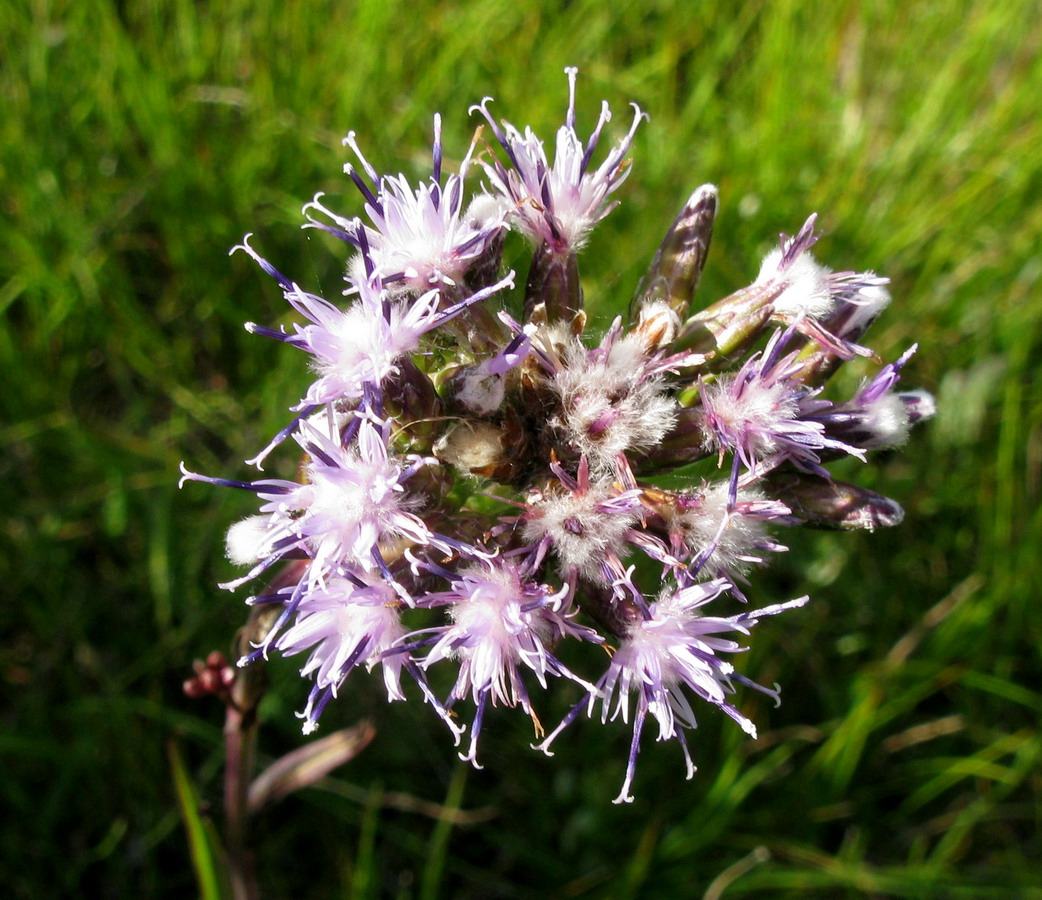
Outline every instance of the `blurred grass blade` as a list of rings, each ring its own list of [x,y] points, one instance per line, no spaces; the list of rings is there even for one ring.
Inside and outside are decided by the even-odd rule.
[[[432,900],[443,895],[443,880],[449,853],[449,844],[454,823],[453,813],[461,809],[469,769],[466,765],[457,763],[448,787],[444,807],[445,813],[437,821],[430,837],[427,852],[427,859],[422,878],[420,896],[424,900]]]
[[[222,887],[227,882],[222,876],[220,844],[211,823],[200,815],[200,798],[186,770],[177,744],[170,740],[166,745],[181,817],[186,829],[192,861],[201,897],[205,900],[223,900],[229,895]]]
[[[384,800],[383,786],[377,783],[370,786],[363,816],[359,831],[355,861],[350,881],[350,891],[345,895],[358,900],[366,900],[377,895],[379,872],[379,863],[376,853],[376,844],[380,822],[380,810]]]

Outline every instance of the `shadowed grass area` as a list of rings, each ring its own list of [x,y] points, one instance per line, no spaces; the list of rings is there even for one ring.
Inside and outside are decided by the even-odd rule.
[[[251,230],[262,253],[308,288],[336,297],[344,260],[335,243],[297,229],[300,205],[322,189],[335,209],[358,209],[339,139],[351,128],[378,167],[415,174],[426,164],[433,111],[443,112],[447,153],[461,155],[476,125],[466,109],[490,93],[495,113],[547,136],[560,124],[567,97],[563,66],[578,65],[581,133],[607,97],[622,130],[629,99],[648,111],[619,206],[595,233],[581,263],[590,306],[604,322],[623,309],[668,223],[695,185],[717,182],[723,203],[700,296],[706,303],[750,281],[770,244],[818,210],[822,262],[888,274],[896,300],[869,338],[888,360],[919,341],[905,381],[936,392],[940,411],[900,455],[877,459],[856,478],[907,506],[906,523],[884,534],[789,534],[791,549],[749,594],[768,603],[810,592],[811,605],[761,627],[741,670],[784,687],[782,708],[749,695],[742,706],[762,727],[756,742],[708,711],[692,742],[699,773],[687,783],[675,746],[644,746],[632,807],[614,808],[629,729],[579,721],[557,744],[553,760],[529,750],[531,727],[514,713],[489,716],[480,772],[462,770],[442,725],[418,702],[387,707],[377,680],[354,679],[323,721],[328,730],[373,716],[377,740],[334,778],[262,814],[254,836],[264,896],[324,897],[1042,897],[1040,766],[1042,393],[1037,359],[1042,348],[1042,118],[1042,20],[1033,4],[965,2],[548,3],[240,2],[32,2],[0,7],[0,247],[0,409],[0,570],[3,587],[0,874],[5,896],[193,896],[198,893],[169,759],[180,758],[203,800],[220,807],[221,709],[181,695],[192,659],[226,646],[246,615],[240,599],[215,588],[233,569],[222,557],[223,532],[250,504],[231,492],[176,489],[177,462],[231,478],[286,420],[307,379],[300,355],[244,333],[242,321],[290,322],[276,285],[231,246]],[[302,744],[295,711],[307,694],[294,661],[273,660],[260,744],[266,759]],[[553,724],[575,698],[562,688],[540,711]]]

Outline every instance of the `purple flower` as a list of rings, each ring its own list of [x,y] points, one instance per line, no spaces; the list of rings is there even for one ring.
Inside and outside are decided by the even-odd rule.
[[[764,688],[736,673],[733,665],[718,654],[739,652],[744,649],[738,642],[718,635],[733,632],[747,635],[760,618],[806,604],[806,597],[736,616],[721,618],[700,615],[697,610],[732,587],[724,578],[686,587],[673,593],[665,592],[649,609],[645,618],[635,623],[612,658],[610,666],[587,700],[590,714],[599,700],[603,720],[620,718],[628,724],[631,714],[631,698],[635,698],[631,747],[624,782],[615,803],[632,802],[631,788],[641,736],[648,713],[659,725],[658,741],[675,738],[682,744],[688,779],[695,771],[682,730],[697,728],[696,715],[684,690],[730,715],[751,737],[756,737],[755,725],[728,700],[735,691],[734,682],[755,688],[777,700],[777,689]],[[546,752],[553,740],[574,718],[580,704],[540,746]]]
[[[638,331],[621,337],[621,320],[617,319],[597,347],[588,350],[577,337],[567,334],[558,343],[555,335],[544,335],[541,358],[547,371],[545,382],[557,401],[558,410],[549,421],[563,447],[569,448],[574,455],[587,458],[594,472],[609,473],[616,467],[620,454],[642,450],[656,446],[675,424],[677,402],[668,394],[663,378],[655,374],[657,361]]]
[[[778,695],[737,673],[729,658],[759,619],[805,604],[806,598],[730,616],[703,616],[701,608],[725,595],[743,604],[747,574],[783,548],[768,532],[770,525],[872,528],[899,522],[900,505],[872,491],[831,479],[825,465],[836,457],[902,443],[912,423],[932,413],[929,395],[894,391],[911,351],[867,380],[846,404],[823,399],[824,384],[844,359],[872,353],[855,343],[890,300],[882,279],[870,272],[833,272],[813,259],[815,215],[767,256],[754,283],[701,309],[692,305],[712,234],[719,193],[710,185],[697,190],[668,229],[624,316],[598,337],[585,313],[578,255],[592,228],[613,209],[642,112],[596,168],[592,161],[610,114],[606,103],[588,141],[576,132],[576,70],[570,68],[567,112],[551,160],[534,131],[493,120],[487,98],[477,106],[502,149],[482,162],[486,184],[465,186],[478,136],[453,174],[442,176],[441,117],[435,116],[432,173],[420,181],[376,172],[350,133],[345,141],[358,160],[344,169],[361,195],[360,217],[340,216],[316,198],[304,208],[309,224],[341,239],[351,249],[344,306],[305,291],[244,243],[240,246],[277,282],[299,321],[282,329],[247,324],[249,330],[304,350],[314,371],[292,420],[251,462],[257,466],[290,436],[304,449],[295,480],[233,481],[183,472],[183,478],[252,491],[260,506],[227,531],[226,553],[246,574],[223,585],[229,589],[270,574],[269,585],[248,602],[278,607],[278,617],[254,616],[253,648],[240,665],[276,651],[307,655],[301,673],[313,681],[303,717],[309,732],[353,669],[381,667],[388,699],[402,699],[406,673],[460,741],[452,710],[467,700],[475,704],[469,744],[461,755],[475,765],[487,706],[521,707],[542,737],[535,694],[561,676],[582,686],[584,697],[540,746],[544,749],[584,710],[632,724],[631,746],[619,802],[629,802],[641,736],[649,715],[658,723],[658,740],[677,739],[693,773],[683,731],[695,727],[697,699],[719,708],[753,735],[755,728],[733,701],[739,685]],[[562,664],[568,643],[608,640],[619,647],[596,684]],[[523,290],[503,298],[514,277],[498,278],[510,226],[535,243]],[[455,666],[445,703],[435,697],[426,673]],[[683,467],[715,458],[726,473],[705,481]]]
[[[345,312],[319,296],[302,291],[297,285],[286,281],[283,294],[293,308],[308,319],[311,324],[294,326],[295,333],[291,334],[247,323],[247,330],[280,340],[304,350],[314,357],[312,365],[318,376],[297,408],[304,409],[339,400],[358,400],[368,388],[379,389],[387,377],[397,371],[395,364],[401,357],[417,350],[424,335],[446,323],[470,306],[483,301],[496,292],[513,284],[513,272],[495,284],[476,292],[446,308],[442,307],[440,290],[431,290],[414,299],[396,297],[379,286],[373,276],[356,283],[358,297]],[[239,246],[267,269],[272,268],[249,247],[248,240]]]
[[[767,498],[757,487],[740,489],[732,502],[728,483],[719,482],[705,487],[700,491],[677,498],[675,514],[667,524],[670,534],[670,548],[674,555],[690,560],[686,572],[701,579],[724,578],[733,584],[744,576],[751,566],[765,564],[764,553],[784,551],[785,547],[772,540],[766,531],[766,522],[779,521],[789,525],[790,510],[785,504]]]
[[[570,67],[565,70],[569,79],[570,95],[565,124],[558,131],[553,166],[548,162],[542,141],[527,126],[523,134],[506,121],[499,127],[488,110],[489,97],[473,108],[483,115],[509,158],[512,168],[508,169],[498,161],[482,164],[494,189],[509,202],[518,228],[537,243],[545,243],[558,253],[574,252],[582,247],[592,227],[609,213],[617,203],[608,203],[608,198],[626,178],[629,170],[624,161],[640,121],[647,116],[634,104],[634,117],[630,130],[594,172],[589,167],[603,127],[612,118],[607,103],[603,103],[597,126],[585,146],[575,131],[575,86],[577,69]]]
[[[400,286],[415,292],[456,286],[472,266],[483,257],[506,227],[505,212],[496,204],[480,202],[464,210],[464,181],[473,150],[472,144],[460,165],[458,174],[451,175],[441,184],[442,166],[441,116],[436,115],[434,121],[433,173],[429,182],[413,187],[403,175],[381,177],[360,152],[353,132],[343,141],[352,149],[372,184],[371,188],[350,164],[344,169],[362,194],[371,227],[333,213],[319,201],[321,194],[304,207],[310,225],[327,231],[352,244],[366,255],[375,273],[386,287]],[[312,211],[332,220],[333,226],[312,217]],[[354,273],[354,282],[365,280],[360,270]]]
[[[420,468],[435,461],[414,456],[404,460],[390,455],[387,444],[386,425],[378,425],[366,418],[353,418],[356,434],[354,445],[344,448],[337,433],[324,432],[313,422],[304,422],[295,436],[311,459],[305,470],[305,483],[271,480],[248,483],[208,478],[184,470],[184,480],[196,480],[253,490],[264,502],[259,511],[268,518],[262,530],[256,519],[247,520],[261,560],[247,575],[223,585],[231,590],[253,578],[292,552],[310,559],[306,581],[311,588],[333,575],[342,574],[346,564],[353,572],[387,571],[380,544],[416,544],[441,543],[413,511],[420,500],[405,493],[404,483]],[[241,551],[237,555],[245,560],[250,554]]]
[[[417,457],[402,459],[390,456],[385,427],[361,418],[355,445],[347,450],[335,439],[305,425],[301,442],[312,458],[306,472],[308,481],[282,502],[273,513],[278,528],[291,530],[301,538],[312,558],[311,581],[319,581],[327,572],[332,573],[347,560],[367,572],[383,568],[380,544],[391,544],[400,539],[416,544],[431,543],[433,536],[424,522],[413,510],[419,505],[419,498],[405,494],[404,484],[419,468],[434,461]]]
[[[619,491],[610,480],[591,481],[589,468],[584,458],[580,463],[578,478],[573,479],[558,467],[554,467],[562,486],[533,492],[528,501],[523,534],[525,540],[538,547],[539,556],[551,547],[566,573],[577,573],[597,583],[609,584],[625,575],[625,568],[620,559],[627,554],[626,543],[631,537],[641,504],[639,490]]]
[[[894,389],[900,379],[900,371],[918,348],[914,345],[895,362],[886,365],[871,379],[865,380],[852,399],[845,403],[835,405],[816,416],[831,437],[866,451],[899,447],[907,441],[912,424],[933,415],[935,408],[932,396],[921,392],[896,393]]]
[[[737,488],[738,462],[755,474],[760,468],[769,469],[786,460],[801,468],[827,477],[827,473],[821,466],[819,452],[826,449],[848,453],[863,459],[862,451],[827,436],[824,425],[813,416],[831,405],[828,401],[814,398],[818,391],[810,389],[794,377],[800,370],[797,351],[783,357],[781,353],[790,332],[775,332],[762,353],[753,354],[736,375],[720,377],[716,382],[701,384],[701,396],[704,413],[705,438],[710,449],[718,451],[722,459],[725,452],[735,453],[731,492],[733,497]]]
[[[821,318],[833,308],[833,298],[829,280],[830,270],[817,262],[808,250],[817,242],[819,235],[813,231],[817,216],[810,216],[794,238],[783,234],[780,247],[770,252],[763,260],[759,274],[754,284],[774,287],[779,291],[773,302],[775,311],[789,319],[808,317]]]
[[[515,561],[498,559],[470,566],[452,578],[452,590],[426,595],[424,606],[446,606],[451,624],[430,629],[437,638],[422,664],[424,669],[446,658],[457,660],[460,669],[449,699],[449,706],[470,694],[477,708],[468,752],[463,758],[476,764],[477,743],[486,704],[519,706],[534,719],[534,711],[520,673],[527,668],[545,690],[547,675],[564,675],[585,685],[553,656],[549,648],[562,637],[599,641],[597,633],[570,621],[566,604],[568,587],[558,591],[532,580]]]
[[[760,287],[770,298],[771,309],[775,319],[791,326],[819,344],[831,355],[841,361],[857,355],[872,356],[871,351],[853,342],[891,300],[884,286],[889,280],[868,272],[835,272],[815,260],[809,251],[820,237],[814,230],[817,215],[812,213],[795,237],[782,234],[780,247],[770,252],[764,259],[753,287]]]
[[[363,665],[370,669],[381,663],[388,700],[405,700],[400,684],[401,670],[408,656],[392,650],[405,633],[399,610],[401,603],[393,589],[379,578],[333,576],[306,593],[297,607],[295,621],[271,645],[287,656],[311,650],[310,655],[300,674],[305,677],[313,676],[315,684],[303,715],[306,733],[314,730],[322,710],[353,668]]]

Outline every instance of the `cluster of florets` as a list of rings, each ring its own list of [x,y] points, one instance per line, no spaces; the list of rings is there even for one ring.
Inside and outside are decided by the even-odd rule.
[[[290,330],[247,324],[249,330],[305,351],[315,376],[286,427],[252,463],[258,467],[288,437],[304,449],[297,480],[228,481],[184,472],[184,478],[254,491],[260,511],[229,529],[226,553],[249,570],[227,589],[269,575],[267,588],[247,602],[278,607],[273,627],[241,665],[274,651],[309,655],[301,673],[314,681],[303,717],[308,732],[354,668],[381,668],[389,699],[404,699],[404,674],[461,740],[456,706],[474,704],[464,757],[476,764],[478,740],[488,705],[522,708],[543,738],[531,690],[563,677],[581,699],[539,746],[543,751],[582,711],[632,723],[632,744],[619,801],[629,801],[640,737],[649,713],[658,722],[658,739],[677,739],[693,772],[683,732],[696,725],[693,697],[719,708],[755,736],[755,727],[734,702],[739,685],[778,696],[737,672],[730,658],[760,619],[804,605],[805,597],[747,612],[743,590],[751,570],[784,548],[770,533],[776,527],[876,528],[900,521],[900,506],[876,493],[831,479],[825,462],[902,444],[911,424],[933,412],[928,394],[894,392],[907,352],[842,403],[823,398],[822,385],[844,359],[873,355],[857,341],[889,301],[884,279],[870,273],[832,272],[813,259],[814,217],[766,258],[753,284],[692,314],[691,303],[709,245],[718,196],[714,186],[698,187],[670,227],[629,307],[598,341],[588,337],[576,257],[593,227],[615,207],[611,197],[629,173],[627,154],[643,113],[635,107],[631,126],[596,169],[592,163],[609,108],[585,143],[577,136],[574,109],[575,70],[568,70],[571,97],[552,165],[537,135],[494,120],[487,99],[471,110],[485,118],[500,149],[481,147],[477,190],[468,203],[463,186],[474,165],[478,135],[454,173],[444,178],[440,121],[436,116],[432,175],[416,185],[403,176],[381,176],[347,137],[360,168],[344,167],[362,197],[364,218],[341,217],[316,198],[304,208],[309,222],[352,247],[344,303],[330,303],[286,277],[245,242],[240,246],[276,280],[299,320]],[[535,246],[522,291],[503,264],[504,239],[514,229]],[[609,651],[602,671],[583,674],[564,664],[561,654],[577,642],[601,643]],[[454,665],[457,676],[441,698],[429,671]],[[666,489],[654,477],[685,467],[687,487]],[[731,602],[731,614],[705,613]]]

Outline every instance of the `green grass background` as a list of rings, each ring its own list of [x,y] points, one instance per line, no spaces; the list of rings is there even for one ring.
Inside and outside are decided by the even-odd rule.
[[[895,302],[869,339],[886,359],[919,342],[905,382],[936,391],[941,412],[901,452],[849,473],[907,506],[904,525],[877,535],[785,534],[793,550],[754,584],[754,603],[811,593],[813,605],[761,625],[742,669],[764,683],[782,682],[783,706],[742,699],[762,730],[755,743],[708,711],[692,741],[700,772],[686,783],[675,745],[644,745],[633,806],[613,807],[628,744],[627,728],[577,722],[549,760],[530,750],[531,729],[517,713],[490,716],[480,773],[461,768],[441,724],[419,702],[387,706],[376,679],[356,678],[324,720],[324,731],[373,715],[380,734],[366,752],[322,786],[292,797],[257,819],[254,836],[265,897],[939,897],[1042,897],[1042,691],[1040,581],[1042,178],[1042,31],[1038,4],[920,0],[837,3],[746,0],[391,2],[4,0],[0,4],[0,409],[0,697],[0,884],[6,897],[190,897],[198,894],[166,749],[174,741],[203,800],[219,812],[221,709],[180,694],[192,659],[228,645],[244,614],[240,599],[214,587],[233,570],[221,555],[223,529],[250,510],[248,497],[198,486],[176,491],[177,462],[230,477],[285,421],[307,378],[301,355],[244,333],[242,321],[286,321],[279,290],[244,255],[225,252],[249,230],[267,257],[308,287],[337,294],[343,248],[298,228],[300,204],[324,189],[335,209],[356,209],[339,140],[351,128],[382,170],[422,173],[433,111],[443,112],[448,153],[461,153],[475,124],[466,108],[491,93],[497,114],[551,136],[565,109],[564,65],[578,65],[580,131],[592,127],[602,97],[611,101],[621,131],[632,99],[652,116],[635,141],[633,173],[582,260],[587,295],[602,318],[622,309],[668,222],[696,184],[717,182],[723,204],[700,297],[710,301],[751,280],[768,245],[815,210],[826,233],[817,255],[836,268],[870,268],[892,277]],[[306,692],[294,660],[273,662],[260,745],[266,759],[302,744],[296,718]],[[550,723],[574,697],[564,689],[542,710]]]

